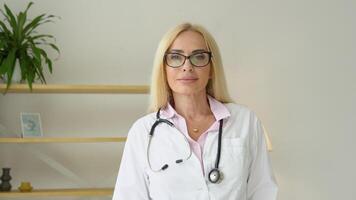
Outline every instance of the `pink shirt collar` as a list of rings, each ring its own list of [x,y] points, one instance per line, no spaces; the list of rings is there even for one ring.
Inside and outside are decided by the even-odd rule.
[[[223,119],[228,117],[231,115],[229,111],[225,106],[224,104],[218,101],[214,98],[209,95],[207,95],[210,107],[211,110],[217,122],[218,121],[221,119]],[[174,117],[179,115],[170,103],[168,103],[168,105],[163,109],[162,110],[162,114],[165,118],[170,119]]]

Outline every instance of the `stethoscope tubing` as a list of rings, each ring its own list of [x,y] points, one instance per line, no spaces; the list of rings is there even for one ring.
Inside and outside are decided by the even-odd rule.
[[[155,172],[159,172],[167,169],[169,166],[168,164],[164,164],[161,168],[157,169],[153,169],[150,162],[149,151],[151,143],[152,137],[153,139],[155,129],[159,124],[163,123],[167,124],[173,128],[176,128],[172,122],[166,119],[164,119],[160,118],[160,112],[161,108],[157,111],[156,116],[156,120],[152,126],[149,133],[148,143],[146,152],[147,156],[147,162],[149,166],[150,169]],[[214,169],[211,170],[209,174],[209,181],[213,183],[217,183],[221,178],[220,175],[219,166],[221,154],[222,133],[223,123],[223,119],[222,119],[220,120],[219,121],[219,129],[218,140],[217,155],[216,157]],[[187,138],[184,134],[182,134],[185,140],[188,145],[190,152],[189,150],[189,155],[184,159],[180,159],[176,160],[177,164],[189,159],[190,158],[192,154],[192,150],[189,144],[189,142]],[[218,175],[217,180],[213,180],[210,176],[211,172],[215,171]]]

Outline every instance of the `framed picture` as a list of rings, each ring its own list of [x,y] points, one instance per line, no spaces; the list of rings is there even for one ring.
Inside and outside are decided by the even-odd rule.
[[[40,114],[38,113],[21,113],[21,121],[22,133],[22,137],[41,137],[43,136],[41,123]]]

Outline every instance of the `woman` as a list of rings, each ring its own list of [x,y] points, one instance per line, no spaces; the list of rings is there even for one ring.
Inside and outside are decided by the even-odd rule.
[[[137,120],[129,131],[121,163],[114,193],[113,200],[139,200],[198,199],[205,200],[209,199],[224,200],[232,199],[237,200],[275,200],[277,195],[277,185],[270,164],[261,122],[257,117],[255,113],[243,105],[232,103],[227,92],[220,54],[216,43],[210,34],[201,26],[186,23],[177,26],[168,32],[160,42],[155,59],[151,87],[151,103],[149,109],[151,113]]]

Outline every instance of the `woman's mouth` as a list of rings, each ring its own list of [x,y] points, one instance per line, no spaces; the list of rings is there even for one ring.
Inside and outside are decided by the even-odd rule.
[[[190,83],[194,82],[198,80],[198,78],[179,78],[181,79],[176,79],[179,81],[183,83]]]

